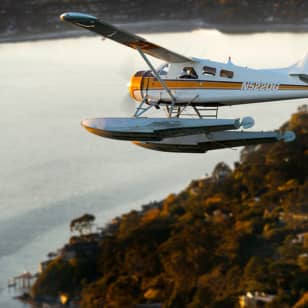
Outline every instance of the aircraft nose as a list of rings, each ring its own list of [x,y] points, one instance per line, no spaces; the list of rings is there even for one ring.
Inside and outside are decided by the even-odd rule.
[[[143,76],[145,72],[143,71],[139,71],[131,77],[128,89],[129,89],[129,93],[132,98],[137,101],[142,101],[142,97],[141,93],[142,89]]]

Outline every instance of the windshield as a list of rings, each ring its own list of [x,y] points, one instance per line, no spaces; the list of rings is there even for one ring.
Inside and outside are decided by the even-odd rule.
[[[164,76],[162,75],[167,75],[169,70],[170,64],[167,63],[163,63],[165,64],[160,65],[157,70],[159,75]]]

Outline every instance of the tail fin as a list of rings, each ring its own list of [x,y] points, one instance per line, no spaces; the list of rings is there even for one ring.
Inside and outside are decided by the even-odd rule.
[[[297,74],[295,75],[304,74],[308,74],[308,52],[305,57],[301,60],[297,62],[293,65],[289,67],[289,69],[290,75]]]
[[[306,54],[306,56],[304,58],[293,65],[289,67],[289,75],[292,76],[297,77],[302,81],[308,83],[308,54]]]

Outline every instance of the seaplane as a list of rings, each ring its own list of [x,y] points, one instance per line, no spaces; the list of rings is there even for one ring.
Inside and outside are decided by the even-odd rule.
[[[226,106],[275,101],[308,98],[308,57],[290,67],[273,69],[255,69],[238,66],[232,63],[231,59],[225,63],[215,62],[211,60],[187,57],[150,42],[141,37],[126,31],[90,15],[76,12],[69,12],[61,14],[60,19],[95,33],[131,48],[137,51],[145,62],[148,69],[136,72],[131,78],[129,88],[130,96],[139,104],[131,117],[123,118],[96,118],[83,120],[81,124],[88,131],[99,136],[120,140],[131,141],[137,145],[149,149],[170,152],[201,153],[217,149],[281,141],[290,142],[296,138],[295,133],[291,131],[245,131],[254,126],[254,119],[249,116],[243,118],[229,119],[218,118],[218,112],[219,108]],[[164,62],[157,68],[153,66],[149,56],[160,59]],[[151,109],[164,114],[157,117],[145,116]]]

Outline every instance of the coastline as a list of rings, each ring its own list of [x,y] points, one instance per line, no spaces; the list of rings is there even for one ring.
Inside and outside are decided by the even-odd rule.
[[[170,21],[162,20],[158,20],[142,22],[124,23],[115,23],[115,25],[119,27],[135,33],[165,33],[190,32],[200,30],[217,30],[222,33],[233,35],[246,34],[264,33],[268,32],[273,33],[280,33],[284,32],[293,33],[303,33],[308,32],[308,24],[243,24],[236,24],[232,23],[226,24],[221,24],[207,23],[198,19],[194,19],[184,23],[182,20],[174,20]],[[95,34],[84,30],[74,29],[63,31],[34,33],[32,34],[27,33],[15,35],[5,34],[0,34],[0,43],[13,43],[33,41],[48,40],[74,38],[81,37],[94,36]]]
[[[53,299],[61,293],[72,307],[101,307],[101,303],[115,307],[162,307],[171,303],[178,307],[186,307],[190,304],[201,303],[223,303],[223,307],[235,307],[235,298],[242,299],[243,294],[259,296],[260,292],[271,301],[287,298],[289,307],[302,298],[301,288],[304,284],[301,279],[306,272],[306,266],[300,263],[297,256],[289,258],[294,247],[285,246],[286,242],[297,236],[302,235],[308,225],[302,223],[306,216],[304,210],[298,212],[288,206],[289,195],[297,202],[305,196],[304,185],[298,180],[306,171],[301,171],[307,161],[303,159],[304,151],[299,150],[305,139],[305,134],[301,132],[301,123],[306,117],[306,108],[293,115],[288,123],[283,124],[284,128],[292,125],[297,132],[299,144],[286,145],[281,143],[263,146],[246,152],[234,169],[223,163],[217,164],[211,175],[193,181],[178,194],[173,194],[162,200],[142,206],[142,210],[134,210],[114,219],[110,224],[96,233],[81,234],[71,239],[62,250],[61,254],[49,264],[30,290],[33,303],[41,303],[41,299]],[[256,164],[267,159],[272,162],[267,165],[267,174],[273,167],[277,169],[276,157],[282,153],[289,155],[293,160],[287,168],[296,168],[296,179],[292,178],[288,169],[279,168],[279,177],[262,182],[256,187],[254,175],[262,177],[264,170],[249,168],[252,163]],[[252,262],[256,263],[256,255],[259,263],[270,270],[262,272],[264,279],[254,278],[254,271],[244,275],[251,267]],[[296,273],[285,282],[282,289],[280,282],[275,280],[275,275],[282,275],[289,267]],[[228,290],[221,301],[221,290],[216,287],[212,288],[212,280],[205,277],[211,277],[223,285]],[[92,269],[84,272],[79,281],[88,281],[82,285],[73,278],[80,274],[79,263]],[[55,283],[67,273],[71,273],[66,286]],[[209,299],[198,295],[197,289],[211,291]],[[255,245],[252,249],[248,249],[244,259],[239,258],[244,248],[248,248],[252,240]],[[265,189],[256,197],[255,191],[261,191],[259,187],[269,187],[268,182],[276,185],[270,190]],[[241,183],[246,183],[247,190],[238,194],[236,188]],[[195,292],[195,296],[173,297],[174,292],[189,294]],[[290,181],[298,186],[296,195],[289,189]],[[284,187],[283,203],[276,204],[277,196],[281,196]],[[294,215],[301,215],[301,221],[294,224]],[[299,246],[300,257],[304,255],[305,246]],[[175,264],[170,263],[170,259],[175,256],[179,258]],[[258,291],[251,293],[251,286],[258,286]],[[304,161],[304,165],[293,165],[295,161]],[[272,229],[267,230],[268,224],[275,222]],[[74,221],[86,220],[84,215]],[[206,283],[205,287],[198,282],[202,279]],[[192,266],[191,274],[184,270]],[[267,275],[272,267],[277,271]],[[92,271],[93,264],[97,264],[96,271]],[[281,251],[277,262],[277,251]],[[243,170],[249,170],[245,176]],[[274,193],[276,197],[269,201]],[[194,268],[192,264],[201,264]],[[169,284],[176,280],[178,284]],[[179,283],[182,287],[177,292]],[[242,278],[246,283],[241,285]],[[294,300],[290,295],[295,293]],[[203,260],[211,261],[204,264]],[[222,267],[227,271],[220,271]]]

